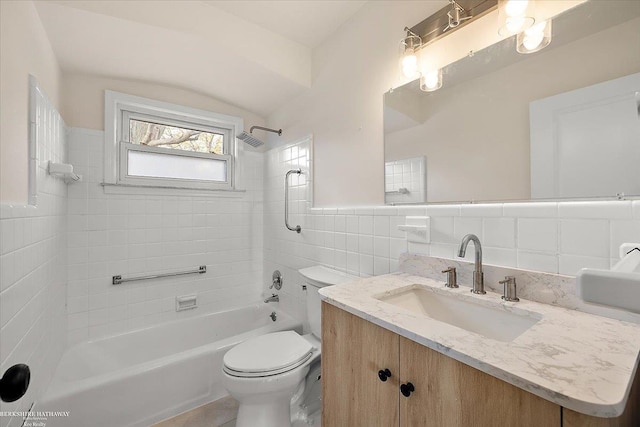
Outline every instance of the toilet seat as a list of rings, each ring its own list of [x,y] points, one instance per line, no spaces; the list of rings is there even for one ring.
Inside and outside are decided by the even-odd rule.
[[[229,350],[224,357],[224,371],[231,376],[240,377],[263,377],[276,375],[290,371],[302,365],[312,357],[314,348],[309,341],[304,339],[294,331],[283,331],[263,335],[249,339]]]

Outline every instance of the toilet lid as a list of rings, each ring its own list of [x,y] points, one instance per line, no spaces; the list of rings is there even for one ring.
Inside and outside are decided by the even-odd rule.
[[[252,374],[281,373],[295,368],[311,357],[313,346],[294,331],[283,331],[263,335],[246,340],[233,348],[226,353],[223,360],[225,369],[228,373],[240,376],[239,374],[249,374],[241,376],[254,376]]]

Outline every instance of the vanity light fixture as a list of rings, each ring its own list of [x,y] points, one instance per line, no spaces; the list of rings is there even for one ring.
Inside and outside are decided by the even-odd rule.
[[[422,91],[429,92],[437,90],[441,88],[443,84],[442,77],[442,69],[438,69],[427,72],[420,77],[420,88]]]
[[[517,42],[516,46],[517,52],[525,54],[537,52],[541,50],[550,44],[552,36],[552,20],[550,19],[545,21],[539,22],[523,32],[517,34]]]
[[[418,61],[416,51],[422,46],[422,42],[421,38],[407,27],[404,28],[407,33],[407,36],[401,40],[400,45],[402,58],[401,61],[402,71],[405,77],[410,78],[415,78],[419,76]]]
[[[508,36],[520,33],[528,29],[535,23],[535,19],[533,16],[533,0],[498,0],[498,11],[499,25],[498,34],[501,36]]]
[[[467,13],[465,9],[458,4],[455,0],[449,0],[451,6],[451,10],[447,14],[448,18],[448,22],[447,26],[443,29],[443,33],[451,29],[455,29],[464,21],[474,18],[470,15],[466,16],[461,16]]]

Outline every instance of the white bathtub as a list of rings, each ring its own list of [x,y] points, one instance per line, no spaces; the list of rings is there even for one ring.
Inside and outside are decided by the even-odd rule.
[[[148,425],[228,395],[222,384],[222,362],[225,352],[238,343],[250,337],[281,330],[295,330],[302,333],[302,324],[270,304],[260,304],[162,324],[157,326],[99,340],[81,343],[67,350],[60,361],[49,389],[35,406],[35,411],[70,411],[69,418],[49,419],[47,427],[63,426],[68,427],[139,427]],[[274,323],[269,316],[275,309],[278,319]]]

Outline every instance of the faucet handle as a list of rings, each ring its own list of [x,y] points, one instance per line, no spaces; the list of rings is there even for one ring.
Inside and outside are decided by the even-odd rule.
[[[445,285],[446,287],[451,288],[457,288],[459,287],[457,283],[457,275],[456,268],[451,266],[441,272],[443,273],[447,273],[447,281]]]
[[[504,285],[503,295],[501,298],[506,301],[515,302],[519,301],[519,297],[518,299],[517,294],[516,278],[513,276],[506,276],[504,280],[498,282]]]

